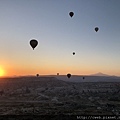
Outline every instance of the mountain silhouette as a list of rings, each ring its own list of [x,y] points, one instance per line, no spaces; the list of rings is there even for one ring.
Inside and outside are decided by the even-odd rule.
[[[99,72],[97,73],[89,75],[91,76],[110,76],[110,75]]]

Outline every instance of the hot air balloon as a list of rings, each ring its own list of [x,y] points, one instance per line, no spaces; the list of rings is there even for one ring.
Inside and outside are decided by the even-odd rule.
[[[72,18],[74,14],[75,13],[71,12],[69,14]]]
[[[34,48],[38,45],[38,41],[34,39],[32,39],[31,41],[30,39],[30,44],[34,51]]]
[[[95,31],[98,32],[99,28],[97,27],[95,27]]]
[[[70,78],[71,76],[70,72],[69,74],[68,72],[67,77]]]
[[[75,55],[75,52],[73,52],[73,55]]]
[[[36,74],[37,77],[39,77],[39,74]]]

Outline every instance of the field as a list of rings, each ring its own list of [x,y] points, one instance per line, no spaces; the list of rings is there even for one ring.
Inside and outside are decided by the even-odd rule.
[[[57,79],[59,78],[53,77],[17,77],[13,78],[0,78],[0,115],[119,115],[120,113],[120,82],[70,82]]]

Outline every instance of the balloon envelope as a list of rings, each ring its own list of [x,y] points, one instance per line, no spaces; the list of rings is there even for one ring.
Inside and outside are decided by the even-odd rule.
[[[69,79],[71,76],[71,74],[68,73],[67,76]]]
[[[95,27],[95,28],[96,33],[99,29],[98,27]]]
[[[72,18],[74,14],[75,13],[71,12],[69,14]]]
[[[31,41],[30,39],[30,44],[34,51],[34,48],[38,45],[38,41],[34,39],[32,39]]]
[[[37,77],[39,77],[39,74],[36,74]]]
[[[75,52],[73,52],[73,55],[75,55]]]

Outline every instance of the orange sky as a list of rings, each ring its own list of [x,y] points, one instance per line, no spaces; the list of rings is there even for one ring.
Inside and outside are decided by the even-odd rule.
[[[113,74],[113,70],[107,69],[109,70],[106,70],[102,69],[102,66],[100,70],[98,67],[98,70],[96,66],[96,70],[93,68],[89,66],[84,66],[84,65],[79,68],[80,67],[76,68],[78,67],[75,68],[73,65],[65,67],[64,66],[58,67],[59,66],[55,66],[51,65],[53,66],[47,65],[45,66],[35,67],[31,65],[30,67],[29,65],[23,66],[19,65],[15,66],[14,64],[7,64],[9,63],[5,64],[5,63],[1,65],[0,66],[0,71],[5,71],[4,72],[3,74],[0,72],[1,75],[0,76],[12,76],[17,75],[17,76],[22,75],[36,75],[37,73],[43,75],[45,75],[54,74],[54,75],[58,73],[62,75],[64,75],[68,73],[70,73],[76,75],[86,75],[93,74],[98,72],[102,72],[106,74],[113,75],[119,75],[119,71],[114,71],[114,72]]]

